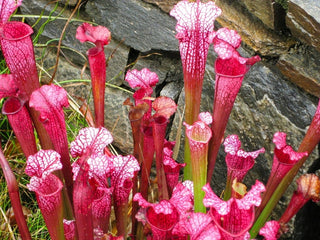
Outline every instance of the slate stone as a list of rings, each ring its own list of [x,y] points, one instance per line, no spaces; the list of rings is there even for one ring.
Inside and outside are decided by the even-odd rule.
[[[122,43],[121,43],[114,39],[111,39],[110,43],[106,46],[104,47],[107,60],[107,71],[106,82],[112,84],[119,86],[122,85],[124,81],[124,77],[127,65],[127,61],[130,49],[130,48]]]
[[[143,68],[147,68],[151,71],[156,72],[159,78],[159,85],[161,85],[165,82],[181,81],[183,77],[181,60],[180,56],[178,52],[151,51],[153,52],[140,53],[137,61],[133,68],[141,70]]]
[[[285,21],[286,11],[282,5],[276,1],[274,0],[257,0],[253,1],[247,0],[241,0],[246,7],[252,15],[253,15],[262,21],[265,26],[266,24],[267,28],[269,28],[278,32],[282,32],[285,31],[286,26]]]
[[[40,43],[46,43],[46,41],[56,39],[50,43],[57,45],[63,29],[66,23],[66,19],[55,19],[55,17],[61,13],[60,17],[67,19],[72,12],[68,9],[63,10],[62,6],[57,6],[57,10],[52,13],[51,12],[55,8],[56,4],[52,1],[49,5],[47,0],[24,0],[20,8],[22,13],[22,14],[35,15],[41,15],[48,16],[51,14],[51,20],[46,19],[48,18],[43,18],[39,20],[39,18],[30,18],[28,17],[26,21],[30,25],[34,25],[34,29],[37,31],[41,28],[43,28],[40,39]],[[87,50],[85,45],[81,44],[78,40],[75,39],[75,35],[77,27],[82,23],[78,21],[72,21],[66,29],[65,34],[63,41],[63,45],[76,49],[83,53]],[[71,57],[75,52],[69,51],[67,55]],[[79,59],[79,55],[75,53],[75,59]],[[34,24],[37,22],[36,26]]]
[[[75,64],[71,64],[70,60],[65,58],[64,56],[60,56],[58,66],[56,73],[55,78],[58,82],[65,81],[70,81],[62,84],[63,87],[73,87],[77,85],[88,85],[88,83],[79,81],[82,79],[90,79],[88,72],[83,74],[81,66]],[[56,53],[53,49],[49,49],[35,48],[35,55],[37,60],[38,66],[38,70],[40,78],[41,83],[46,84],[51,80],[51,77],[55,68],[56,62]]]
[[[181,0],[165,0],[167,1],[160,0],[156,1],[158,0],[143,0],[146,2],[151,3],[156,5],[161,9],[164,11],[169,13],[171,9],[172,9],[174,5],[178,3]]]
[[[182,90],[183,86],[183,81],[179,81],[181,82],[171,82],[165,85],[161,91],[160,94],[160,96],[165,96],[169,97],[177,102],[178,100],[178,98]]]
[[[291,53],[283,54],[277,63],[277,67],[279,68],[283,75],[302,88],[311,94],[318,97],[320,96],[320,74],[319,76],[320,68],[320,53],[309,47],[302,51],[295,51]]]
[[[258,0],[254,1],[246,0],[241,0],[250,12],[251,13],[257,17],[267,26],[272,29],[274,29],[274,7],[273,9],[274,1],[272,0]]]
[[[290,30],[293,36],[302,41],[314,47],[320,52],[320,37],[319,39],[320,33],[320,2],[317,0],[290,0],[288,6],[288,11],[286,20],[287,26]]]
[[[78,0],[60,0],[62,4],[66,5],[67,4],[69,6],[75,6],[77,4]],[[82,1],[84,0],[80,0]]]
[[[175,37],[176,32],[175,31],[176,20],[158,8],[152,5],[139,0],[133,0],[129,1],[123,0],[96,0],[94,1],[88,1],[86,5],[86,13],[97,23],[105,26],[109,28],[115,38],[119,40],[124,40],[125,44],[139,51],[144,52],[148,51],[152,49],[157,50],[175,51],[178,50],[178,41]]]
[[[265,28],[264,24],[259,20],[255,18],[250,14],[248,14],[248,10],[241,6],[237,1],[223,0],[216,0],[216,5],[222,9],[222,15],[217,18],[217,22],[222,26],[238,31],[242,38],[243,42],[256,52],[264,56],[275,57],[287,52],[290,47],[295,44],[294,40],[286,36],[277,34],[269,29]]]
[[[110,87],[106,87],[105,99],[105,125],[107,129],[111,132],[114,138],[114,145],[118,148],[119,152],[125,154],[125,155],[129,154],[133,154],[133,145],[132,132],[130,122],[128,117],[129,111],[128,106],[124,106],[123,103],[127,98],[131,96],[131,95],[124,91],[120,89]]]
[[[107,71],[107,82],[113,84],[120,86],[123,82],[125,69],[127,64],[127,60],[129,52],[129,48],[124,44],[112,39],[108,45],[104,47],[105,49],[106,58],[109,59]],[[88,61],[86,53],[88,49],[94,46],[90,43],[80,43],[80,41],[75,38],[77,27],[83,23],[75,21],[70,23],[66,30],[65,36],[62,42],[63,46],[61,55],[69,56],[67,57],[76,64],[84,65]],[[50,39],[59,39],[66,22],[66,20],[55,19],[55,20],[46,24],[41,34],[40,43],[45,43]],[[47,5],[47,1],[43,0],[36,1],[34,0],[24,0],[21,9],[22,13],[35,15],[40,13],[44,8],[44,15],[49,15],[50,11],[52,11],[55,5],[51,4]],[[37,31],[45,23],[45,19],[39,21],[35,28]],[[67,18],[72,13],[67,9],[63,12],[62,16]],[[29,24],[33,24],[38,20],[35,18],[28,18],[27,20]],[[59,6],[57,12],[52,15],[54,16],[63,9]],[[58,45],[58,40],[50,43],[53,44]],[[65,48],[67,46],[69,50]]]

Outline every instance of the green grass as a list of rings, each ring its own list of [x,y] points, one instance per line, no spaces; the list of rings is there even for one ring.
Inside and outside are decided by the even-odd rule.
[[[0,74],[5,74],[9,72],[8,68],[7,68],[5,60],[3,58],[2,54],[0,54]]]
[[[32,239],[50,239],[50,237],[44,222],[43,218],[39,209],[37,206],[33,206],[35,207],[35,211],[34,211],[32,216],[28,218],[27,224],[28,224]]]
[[[1,114],[0,117],[0,138],[2,143],[4,143],[9,139],[12,134],[12,132],[9,123],[4,115]],[[4,100],[0,100],[0,109],[2,109],[2,107]]]

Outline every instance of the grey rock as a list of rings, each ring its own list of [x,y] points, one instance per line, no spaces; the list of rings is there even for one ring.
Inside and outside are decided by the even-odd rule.
[[[129,111],[128,107],[123,105],[123,102],[131,95],[126,92],[120,89],[115,88],[107,87],[105,97],[106,97],[105,104],[105,125],[107,129],[111,132],[114,138],[114,145],[119,149],[120,153],[129,154],[133,154],[133,147],[132,132],[130,122],[128,116]]]
[[[262,21],[265,26],[266,24],[267,28],[269,28],[278,32],[282,32],[285,31],[286,24],[285,22],[286,10],[281,4],[274,0],[258,0],[254,1],[246,0],[241,0],[252,15],[253,15]]]
[[[109,45],[105,46],[105,50],[106,58],[111,60],[108,61],[107,82],[116,85],[122,85],[123,80],[129,52],[129,48],[124,44],[112,39]],[[75,38],[77,27],[82,24],[82,21],[72,21],[68,26],[62,43],[61,54],[69,57],[67,58],[76,64],[84,65],[87,62],[86,51],[93,46],[89,43],[80,43],[80,41]],[[58,19],[53,18],[63,9],[59,6],[51,19],[55,19],[46,23],[46,19],[42,19],[35,25],[35,29],[39,31],[42,26],[44,27],[39,40],[42,44],[46,43],[48,40],[57,39],[49,44],[56,46],[58,44],[58,40],[66,23],[66,20]],[[24,0],[21,8],[22,14],[31,14],[33,15],[40,14],[43,9],[44,11],[43,15],[49,15],[54,8],[56,4],[48,4],[48,2],[44,0],[34,1],[36,0]],[[67,9],[63,11],[61,16],[67,18],[70,16],[71,12]],[[35,18],[28,18],[27,20],[29,24],[34,24],[39,19]],[[83,15],[81,19],[85,19]]]
[[[290,47],[295,44],[294,40],[283,35],[280,35],[270,29],[266,28],[264,24],[258,19],[258,21],[252,14],[248,14],[248,10],[243,7],[238,1],[222,0],[216,0],[216,5],[222,9],[222,15],[216,20],[220,25],[237,31],[241,35],[243,42],[256,52],[264,56],[270,56],[275,57],[287,52]]]
[[[61,0],[61,3],[65,5],[71,6],[75,6],[77,4],[78,0]],[[84,0],[80,0],[82,1]]]
[[[178,49],[178,41],[175,37],[175,27],[176,23],[175,19],[169,16],[169,15],[153,5],[137,0],[132,0],[128,1],[124,0],[96,0],[94,1],[88,1],[86,7],[86,11],[89,16],[95,20],[98,24],[103,25],[109,28],[115,38],[119,40],[124,40],[125,44],[139,51],[145,52],[151,50],[151,49],[173,51]]]
[[[311,94],[318,97],[320,96],[320,78],[319,74],[320,70],[320,53],[312,48],[310,47],[302,51],[295,51],[291,53],[283,54],[277,63],[277,66],[280,70],[284,76],[285,76],[297,85],[305,90]]]
[[[106,82],[112,84],[119,86],[123,84],[124,80],[124,76],[126,69],[127,65],[127,61],[130,49],[125,45],[123,43],[119,42],[114,39],[112,39],[110,43],[106,46],[105,47],[105,52],[107,60],[108,60],[107,65],[107,77]]]
[[[320,13],[319,15],[320,9],[320,2],[316,0],[290,0],[288,6],[288,11],[286,20],[288,28],[289,28],[293,36],[306,43],[314,47],[320,52]]]
[[[166,96],[171,98],[176,101],[177,101],[183,87],[183,81],[179,81],[181,82],[171,82],[165,85],[161,91],[160,94],[162,96]]]
[[[89,81],[89,76],[86,72],[82,73],[82,67],[73,63],[62,54],[59,59],[58,65],[55,76],[55,80],[61,83],[63,87],[71,87],[81,85],[88,85],[87,81]],[[46,84],[50,81],[53,73],[55,69],[56,61],[56,53],[54,49],[50,48],[35,48],[35,55],[37,60],[39,76],[41,83]]]
[[[274,29],[274,18],[275,18],[274,14],[274,10],[273,5],[274,1],[272,0],[259,0],[253,1],[245,0],[241,0],[250,12],[251,13],[260,19],[263,23],[269,27],[269,28]]]
[[[173,7],[176,4],[181,0],[165,0],[167,1],[159,0],[143,0],[143,1],[157,5],[159,8],[166,12],[170,12],[170,11]]]
[[[141,53],[138,58],[138,60],[134,66],[134,68],[141,70],[143,68],[147,68],[151,71],[156,72],[159,78],[159,84],[161,85],[165,82],[169,82],[180,81],[183,77],[182,71],[182,67],[180,55],[176,52],[154,51],[156,52]]]
[[[46,41],[50,40],[52,44],[58,44],[58,40],[61,35],[67,20],[66,19],[71,15],[71,11],[67,9],[63,9],[62,7],[58,5],[55,11],[53,11],[56,6],[56,3],[52,2],[48,5],[48,1],[42,0],[37,1],[33,0],[26,0],[22,2],[21,9],[22,14],[37,15],[41,15],[46,16],[45,18],[29,17],[27,19],[27,24],[34,25],[34,29],[38,31],[41,29],[41,43],[46,43]],[[83,22],[77,21],[72,21],[66,29],[65,34],[63,41],[64,45],[80,51],[85,54],[87,48],[77,40],[75,38],[76,28]],[[71,56],[72,50],[67,54]],[[75,58],[80,58],[77,54]],[[48,19],[47,17],[51,15]],[[59,16],[59,18],[55,18]],[[51,40],[55,39],[55,41]]]

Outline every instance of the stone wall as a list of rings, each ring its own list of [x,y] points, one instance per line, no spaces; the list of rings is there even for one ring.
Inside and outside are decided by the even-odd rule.
[[[287,140],[296,150],[314,114],[320,93],[320,2],[316,0],[292,0],[286,1],[262,0],[251,1],[247,0],[216,0],[216,4],[223,10],[222,16],[217,19],[217,27],[226,27],[237,30],[242,37],[243,43],[240,54],[247,56],[258,54],[262,57],[262,61],[252,67],[245,78],[228,123],[226,134],[238,134],[245,150],[252,151],[262,147],[266,147],[266,153],[258,158],[255,166],[245,180],[250,185],[257,179],[266,182],[271,168],[274,146],[272,142],[273,134],[277,131],[287,132]],[[126,153],[130,153],[132,149],[130,126],[127,116],[129,110],[121,104],[131,94],[117,87],[129,89],[124,80],[125,71],[130,67],[140,69],[146,67],[158,74],[160,82],[156,88],[156,96],[165,95],[173,98],[180,106],[173,120],[169,138],[175,139],[177,129],[182,113],[182,107],[184,103],[183,78],[178,46],[178,41],[175,37],[175,20],[168,13],[177,0],[160,1],[152,0],[85,0],[76,15],[77,19],[93,22],[108,27],[112,34],[112,40],[105,50],[110,59],[107,74],[107,82],[113,85],[106,88],[106,126],[113,132],[115,139],[114,145]],[[38,17],[27,17],[26,21],[38,30],[45,25],[39,43],[56,46],[65,24],[76,2],[75,0],[69,1],[69,5],[65,7],[65,0],[56,5],[45,0],[24,0],[21,10],[24,15],[50,15],[55,16],[60,12],[59,18],[49,21],[43,18],[37,23]],[[86,61],[85,54],[90,45],[80,43],[75,37],[76,28],[82,23],[74,20],[67,27],[63,42],[62,52],[56,79],[58,81],[83,78],[89,79],[88,71],[82,71]],[[201,106],[202,111],[212,111],[215,75],[213,66],[216,56],[210,48],[208,59]],[[226,175],[225,171],[224,154],[221,148],[212,182],[213,190],[220,194],[224,186]],[[75,85],[64,85],[71,95],[75,97],[90,98],[90,86],[86,82]],[[55,63],[55,47],[48,47],[45,53],[45,60],[39,64],[50,73]],[[281,200],[275,216],[279,216],[294,189],[293,185],[288,192]],[[293,239],[309,239],[304,230],[297,232],[291,231],[286,238]],[[314,169],[318,155],[314,153],[301,172],[307,172],[312,165]],[[182,162],[182,153],[177,159]],[[38,56],[43,52],[37,49]]]

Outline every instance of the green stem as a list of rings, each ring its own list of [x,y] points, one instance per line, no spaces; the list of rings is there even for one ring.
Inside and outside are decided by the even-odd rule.
[[[227,201],[231,198],[232,190],[232,181],[231,176],[227,176],[226,188],[225,188],[223,200],[226,201]]]
[[[202,81],[201,84],[195,79],[189,79],[186,76],[185,80],[185,122],[190,125],[192,125],[198,118],[198,117],[200,110],[201,95],[202,87]],[[184,180],[193,180],[192,175],[191,159],[190,152],[190,148],[188,140],[186,138],[185,142],[184,161],[187,164],[184,168]]]
[[[291,183],[298,172],[298,171],[303,164],[307,158],[308,157],[304,157],[297,163],[295,165],[285,176],[276,189],[272,195],[268,202],[255,222],[253,226],[250,231],[251,238],[255,238],[257,235],[259,231],[264,225],[267,221],[271,213],[280,199]],[[299,150],[300,152],[300,147]]]
[[[285,179],[279,184],[279,185],[272,196],[269,201],[264,208],[252,227],[249,233],[250,233],[251,238],[255,238],[258,234],[259,230],[264,226],[268,219],[272,211],[278,202],[281,197],[283,193],[287,188],[289,184],[286,184]]]
[[[194,189],[194,212],[199,212],[206,213],[206,209],[204,205],[203,204],[203,199],[205,195],[205,193],[202,189],[202,187],[206,184],[207,166],[207,154],[204,154],[197,159],[193,159],[192,166],[193,179]]]
[[[186,163],[186,166],[184,168],[184,173],[183,178],[184,176],[184,181],[189,180],[193,181],[192,180],[192,172],[191,163],[190,148],[188,139],[185,139],[185,144],[184,159],[184,163]]]
[[[206,124],[200,121],[197,121],[191,126],[185,123],[186,129],[186,135],[188,138],[190,146],[190,151],[192,172],[194,195],[194,206],[195,212],[199,212],[206,213],[206,209],[203,203],[203,199],[206,193],[201,189],[207,182],[207,173],[208,151],[208,143],[212,135],[211,130]]]

